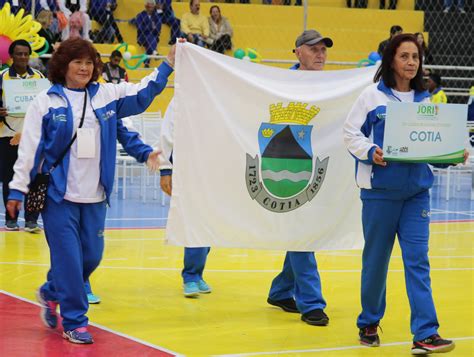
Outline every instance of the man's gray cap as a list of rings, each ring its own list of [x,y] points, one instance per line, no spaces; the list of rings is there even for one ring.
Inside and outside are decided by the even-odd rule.
[[[314,30],[306,30],[296,39],[295,46],[297,48],[303,45],[306,45],[311,46],[323,41],[328,48],[333,46],[333,40],[327,37],[323,37],[318,31]]]

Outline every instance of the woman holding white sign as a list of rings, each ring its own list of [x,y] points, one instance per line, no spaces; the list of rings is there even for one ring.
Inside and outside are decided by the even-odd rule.
[[[388,102],[429,102],[430,94],[424,89],[421,59],[423,54],[415,36],[407,33],[394,37],[384,51],[382,63],[374,79],[375,83],[364,90],[356,101],[348,116],[344,128],[344,138],[347,148],[357,161],[356,182],[361,189],[362,209],[362,219],[365,243],[362,261],[361,293],[362,311],[357,320],[361,344],[372,347],[379,346],[380,342],[377,330],[385,311],[386,303],[386,281],[389,262],[396,234],[401,248],[405,272],[406,287],[411,309],[411,331],[414,336],[412,354],[424,354],[434,352],[447,352],[455,348],[453,341],[442,339],[438,333],[438,323],[431,290],[428,251],[430,212],[429,190],[433,182],[433,174],[428,164],[422,163],[385,162],[382,148],[384,135],[386,107]]]

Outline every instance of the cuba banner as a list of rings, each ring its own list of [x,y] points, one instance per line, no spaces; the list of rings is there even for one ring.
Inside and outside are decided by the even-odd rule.
[[[166,238],[169,244],[191,247],[211,246],[306,251],[321,249],[352,249],[362,247],[361,208],[359,193],[354,178],[354,160],[345,149],[342,133],[343,124],[353,103],[363,89],[372,82],[375,68],[369,68],[331,71],[304,71],[266,66],[221,55],[185,42],[177,47],[174,103],[171,109],[174,122],[173,173],[173,189],[167,226]]]
[[[24,115],[26,112],[29,105],[34,99],[38,93],[51,87],[51,84],[48,79],[42,78],[38,78],[36,79],[20,79],[4,80],[3,85],[4,103],[9,115]]]
[[[389,102],[387,106],[383,149],[385,161],[390,161],[455,164],[464,162],[464,151],[467,139],[467,105],[463,104],[406,103],[398,102]]]

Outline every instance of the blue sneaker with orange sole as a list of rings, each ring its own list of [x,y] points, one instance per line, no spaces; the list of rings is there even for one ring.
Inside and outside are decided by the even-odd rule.
[[[63,332],[63,338],[67,339],[70,342],[78,344],[91,344],[94,342],[92,337],[90,333],[88,332],[86,327],[82,327],[72,330]]]

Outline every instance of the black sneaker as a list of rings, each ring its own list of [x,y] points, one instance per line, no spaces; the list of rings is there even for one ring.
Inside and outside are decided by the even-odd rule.
[[[30,233],[41,233],[42,230],[36,222],[29,221],[25,223],[25,226],[24,231]]]
[[[320,326],[324,326],[328,325],[329,319],[329,318],[324,312],[322,309],[316,309],[304,314],[301,316],[301,320],[311,325]]]
[[[376,324],[361,328],[359,330],[359,338],[360,344],[370,347],[377,347],[380,345],[380,341],[377,330],[379,326],[378,324]]]
[[[425,339],[418,341],[414,341],[412,346],[411,353],[415,355],[427,354],[448,352],[454,349],[455,345],[453,341],[449,340],[442,339],[437,333]]]
[[[279,307],[285,311],[287,312],[294,313],[299,313],[299,311],[297,307],[294,299],[290,298],[289,299],[275,300],[268,298],[267,301],[270,305],[273,305]]]
[[[10,231],[19,231],[19,229],[20,229],[18,224],[17,221],[9,220],[5,222],[5,230]]]

